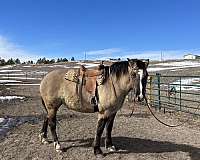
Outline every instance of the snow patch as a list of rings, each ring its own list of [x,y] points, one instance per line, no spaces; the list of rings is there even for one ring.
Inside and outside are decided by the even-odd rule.
[[[9,83],[18,82],[19,83],[23,81],[13,80],[0,80],[0,83]]]
[[[175,90],[181,90],[179,89],[184,90],[191,91],[191,90],[195,91],[199,91],[200,89],[200,78],[188,78],[184,79],[181,79],[181,85],[182,85],[180,89],[180,80],[178,80],[172,83],[172,87],[173,86],[177,89]],[[173,85],[174,83],[176,85]]]
[[[41,80],[41,78],[37,78],[29,77],[11,77],[9,76],[9,79],[18,79],[31,80]],[[8,77],[0,77],[3,78],[7,79]]]
[[[5,117],[7,118],[0,118],[0,139],[7,135],[7,134],[9,131],[10,130],[13,128],[18,126],[24,123],[29,122],[30,124],[30,122],[34,124],[34,123],[38,123],[38,119],[33,117],[23,117],[11,118]]]
[[[101,64],[88,63],[83,63],[80,62],[76,64],[83,65],[87,68],[90,68],[95,67]]]
[[[200,67],[200,63],[199,62],[187,61],[182,61],[180,62],[166,62],[154,64],[153,66],[161,66],[159,67],[150,67],[146,70],[148,70],[148,72],[153,72],[167,70],[171,70],[173,71],[179,69],[189,68],[196,67]]]
[[[25,73],[8,73],[10,74],[6,73],[8,74],[2,73],[4,74],[0,73],[0,76],[9,76],[7,77],[12,76],[18,76],[25,75]]]
[[[0,70],[1,74],[3,72],[19,72],[23,70]]]
[[[16,65],[8,65],[4,66],[1,66],[0,69],[5,69],[12,68]]]
[[[6,100],[19,99],[24,99],[26,97],[18,96],[0,96],[0,100],[3,100],[1,101]]]
[[[180,66],[178,67],[187,66],[191,66],[195,67],[196,66],[200,66],[200,63],[199,62],[189,61],[181,61],[177,62],[166,62],[154,64],[156,66]]]
[[[40,84],[24,83],[15,83],[1,84],[0,82],[0,85],[11,86],[39,86]]]

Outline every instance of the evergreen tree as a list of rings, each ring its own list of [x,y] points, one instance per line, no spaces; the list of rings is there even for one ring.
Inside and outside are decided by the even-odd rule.
[[[56,60],[52,59],[50,61],[51,65],[53,63],[55,63],[55,61]]]
[[[75,61],[75,58],[73,57],[72,56],[71,61]]]
[[[67,58],[63,58],[63,62],[68,62],[68,59]]]
[[[59,58],[57,59],[57,63],[61,62]]]
[[[36,63],[37,64],[41,64],[42,63],[42,59],[40,58],[39,58]]]
[[[1,67],[2,66],[6,65],[6,63],[5,59],[1,59],[0,62]]]
[[[15,61],[16,64],[21,64],[20,60],[17,58]]]
[[[6,62],[7,65],[11,65],[15,64],[15,62],[12,58],[10,59]]]

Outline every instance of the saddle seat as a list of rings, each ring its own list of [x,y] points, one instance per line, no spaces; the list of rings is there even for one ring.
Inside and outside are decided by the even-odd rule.
[[[80,79],[84,80],[82,81],[82,85],[84,85],[87,91],[93,95],[95,95],[95,93],[97,85],[101,85],[103,83],[99,81],[103,81],[104,75],[103,76],[104,69],[103,71],[104,67],[103,65],[99,65],[98,68],[92,69],[88,69],[86,68],[82,65],[81,64],[80,71]]]
[[[73,81],[74,82],[78,84],[78,92],[80,99],[82,99],[83,89],[87,92],[89,93],[90,97],[90,103],[95,106],[99,105],[98,104],[97,86],[103,84],[105,77],[104,65],[102,64],[100,64],[97,68],[91,69],[89,69],[81,65],[79,71],[78,69],[78,73],[74,71],[70,71],[66,73],[65,78],[67,80]]]

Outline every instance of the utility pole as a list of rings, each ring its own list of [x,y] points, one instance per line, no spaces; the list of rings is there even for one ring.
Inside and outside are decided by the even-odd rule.
[[[84,52],[85,60],[86,62],[86,52]]]
[[[163,52],[161,50],[161,61],[163,61]]]

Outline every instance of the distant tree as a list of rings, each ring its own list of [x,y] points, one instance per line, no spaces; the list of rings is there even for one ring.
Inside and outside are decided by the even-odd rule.
[[[50,61],[51,65],[53,63],[55,63],[55,59],[51,59]]]
[[[15,61],[16,64],[21,64],[20,60],[17,58]]]
[[[57,59],[57,63],[61,62],[59,58]]]
[[[25,63],[27,64],[33,64],[33,62],[34,61],[30,60]]]
[[[41,62],[42,61],[41,63],[47,64],[46,63],[46,58],[44,58],[46,57],[42,58]]]
[[[11,65],[15,64],[15,62],[12,58],[10,59],[6,62],[7,65]]]
[[[75,61],[75,58],[73,57],[72,56],[71,61]]]
[[[0,62],[1,67],[2,66],[6,65],[6,63],[5,59],[1,59]]]
[[[63,58],[62,62],[68,62],[68,59],[67,58]]]
[[[39,58],[36,63],[37,64],[41,64],[42,63],[42,59],[40,58]]]

